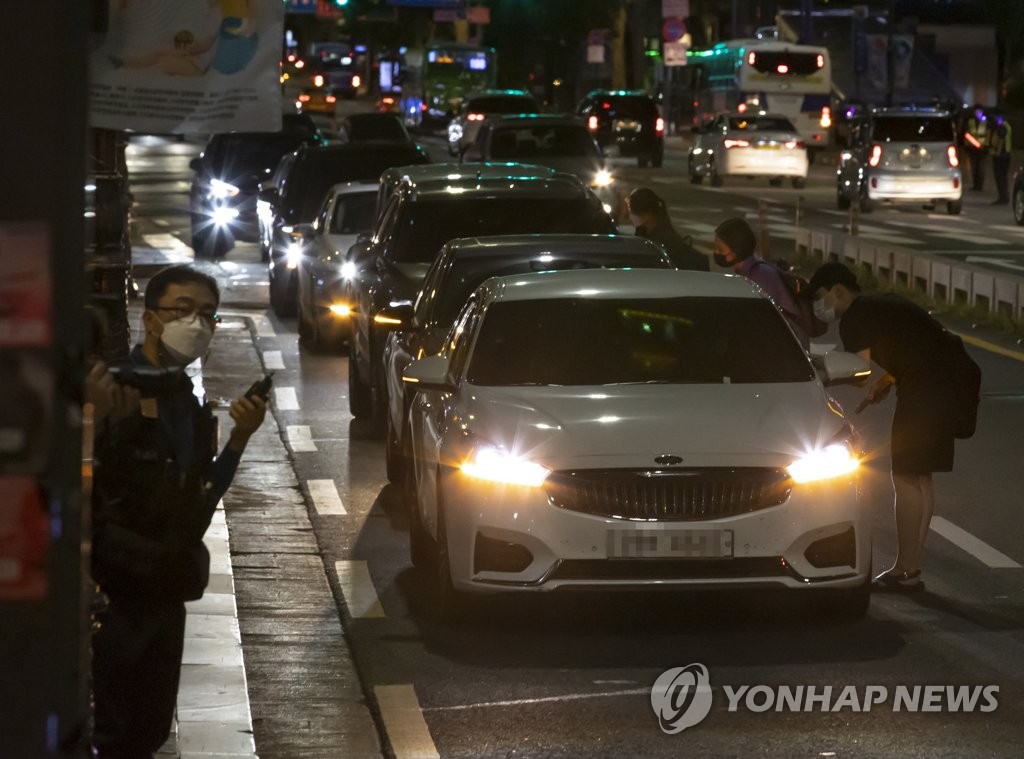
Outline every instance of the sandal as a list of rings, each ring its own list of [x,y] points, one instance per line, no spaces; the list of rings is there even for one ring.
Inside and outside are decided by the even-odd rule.
[[[873,589],[882,592],[904,592],[911,593],[924,590],[924,582],[921,577],[921,569],[899,573],[886,572],[879,575],[872,582]]]

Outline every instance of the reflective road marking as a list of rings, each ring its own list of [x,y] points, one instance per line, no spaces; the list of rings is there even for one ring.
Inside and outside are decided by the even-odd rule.
[[[388,739],[394,751],[396,759],[439,759],[439,755],[431,737],[412,685],[380,685],[373,688],[378,702]]]
[[[1009,557],[942,517],[934,516],[931,521],[930,528],[965,551],[969,553],[991,568],[1018,568],[1022,566]]]
[[[271,321],[264,314],[256,314],[252,316],[257,335],[258,337],[276,337],[276,332]]]
[[[368,570],[367,561],[350,561],[335,561],[336,571],[345,602],[350,614],[354,618],[382,618],[386,616],[377,595]]]
[[[334,481],[330,479],[308,480],[307,485],[317,513],[322,516],[329,515],[343,515],[347,513],[344,507]]]
[[[282,353],[280,350],[274,350],[270,351],[264,351],[262,355],[265,369],[270,370],[283,370],[285,367],[283,362]]]
[[[275,396],[275,405],[278,411],[293,410],[299,410],[300,407],[298,402],[295,388],[290,386],[274,388]]]
[[[318,450],[311,436],[310,428],[308,426],[296,425],[290,425],[286,427],[287,441],[293,452],[314,452]]]

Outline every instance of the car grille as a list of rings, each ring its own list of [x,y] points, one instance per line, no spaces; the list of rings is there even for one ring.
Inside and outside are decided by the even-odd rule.
[[[790,495],[792,482],[784,470],[772,468],[694,468],[674,470],[631,469],[559,471],[550,474],[543,485],[551,504],[562,509],[606,517],[636,520],[665,521],[699,521],[738,515],[772,507],[784,503]]]

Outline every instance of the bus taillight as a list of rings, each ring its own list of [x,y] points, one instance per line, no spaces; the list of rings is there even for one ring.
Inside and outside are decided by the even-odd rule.
[[[313,83],[315,87],[322,87],[324,84],[324,76],[318,74],[313,77]]]
[[[789,67],[785,64],[779,64],[776,69],[778,74],[785,74],[789,72]]]
[[[655,133],[659,135],[664,134],[665,123],[663,118],[659,116],[656,118],[655,125]]]
[[[361,77],[358,75],[353,75],[351,82],[353,88],[359,88],[361,84]]]
[[[747,65],[754,66],[756,59],[756,53],[752,51],[747,55]]]
[[[588,129],[591,131],[597,131],[599,127],[598,120],[597,116],[591,115],[588,119]]]
[[[830,107],[826,106],[821,108],[820,125],[824,129],[828,129],[832,124]]]
[[[819,69],[824,68],[825,63],[823,54],[818,54],[816,60],[817,68]]]
[[[949,164],[951,168],[957,168],[959,165],[959,160],[956,149],[955,145],[949,145],[947,148],[947,156]]]
[[[881,161],[882,149],[881,145],[876,143],[872,145],[871,152],[868,161],[870,167],[877,167]]]

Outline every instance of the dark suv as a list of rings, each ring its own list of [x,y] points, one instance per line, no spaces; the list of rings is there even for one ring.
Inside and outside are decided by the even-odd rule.
[[[409,182],[400,185],[384,208],[371,241],[363,246],[353,246],[348,253],[354,268],[352,323],[349,368],[349,400],[351,413],[357,417],[373,416],[379,426],[383,423],[387,403],[383,356],[387,331],[401,322],[386,316],[386,310],[412,303],[427,272],[443,245],[453,238],[522,233],[616,233],[616,227],[596,196],[576,176],[557,174],[549,177],[483,178],[471,176],[419,185]]]
[[[259,183],[270,176],[282,157],[304,145],[316,145],[322,143],[322,136],[309,115],[284,114],[281,132],[229,133],[213,135],[200,155],[189,163],[195,174],[190,191],[191,241],[196,258],[211,258],[221,256],[233,247],[236,240],[254,242],[258,240],[257,195]]]
[[[269,273],[271,307],[278,316],[295,316],[297,300],[297,283],[296,270],[307,243],[303,235],[295,230],[296,225],[313,223],[329,189],[337,183],[349,181],[377,181],[382,173],[390,167],[411,164],[429,163],[429,157],[423,149],[415,145],[366,143],[303,148],[282,159],[273,180],[260,194],[260,200],[268,204],[268,212],[259,222],[268,228],[260,233],[264,240],[269,240]]]
[[[664,152],[664,121],[659,106],[651,95],[641,91],[623,91],[593,90],[577,106],[576,114],[586,120],[588,128],[603,149],[616,148],[620,156],[636,156],[639,167],[645,167],[649,164],[655,167],[662,167]]]

